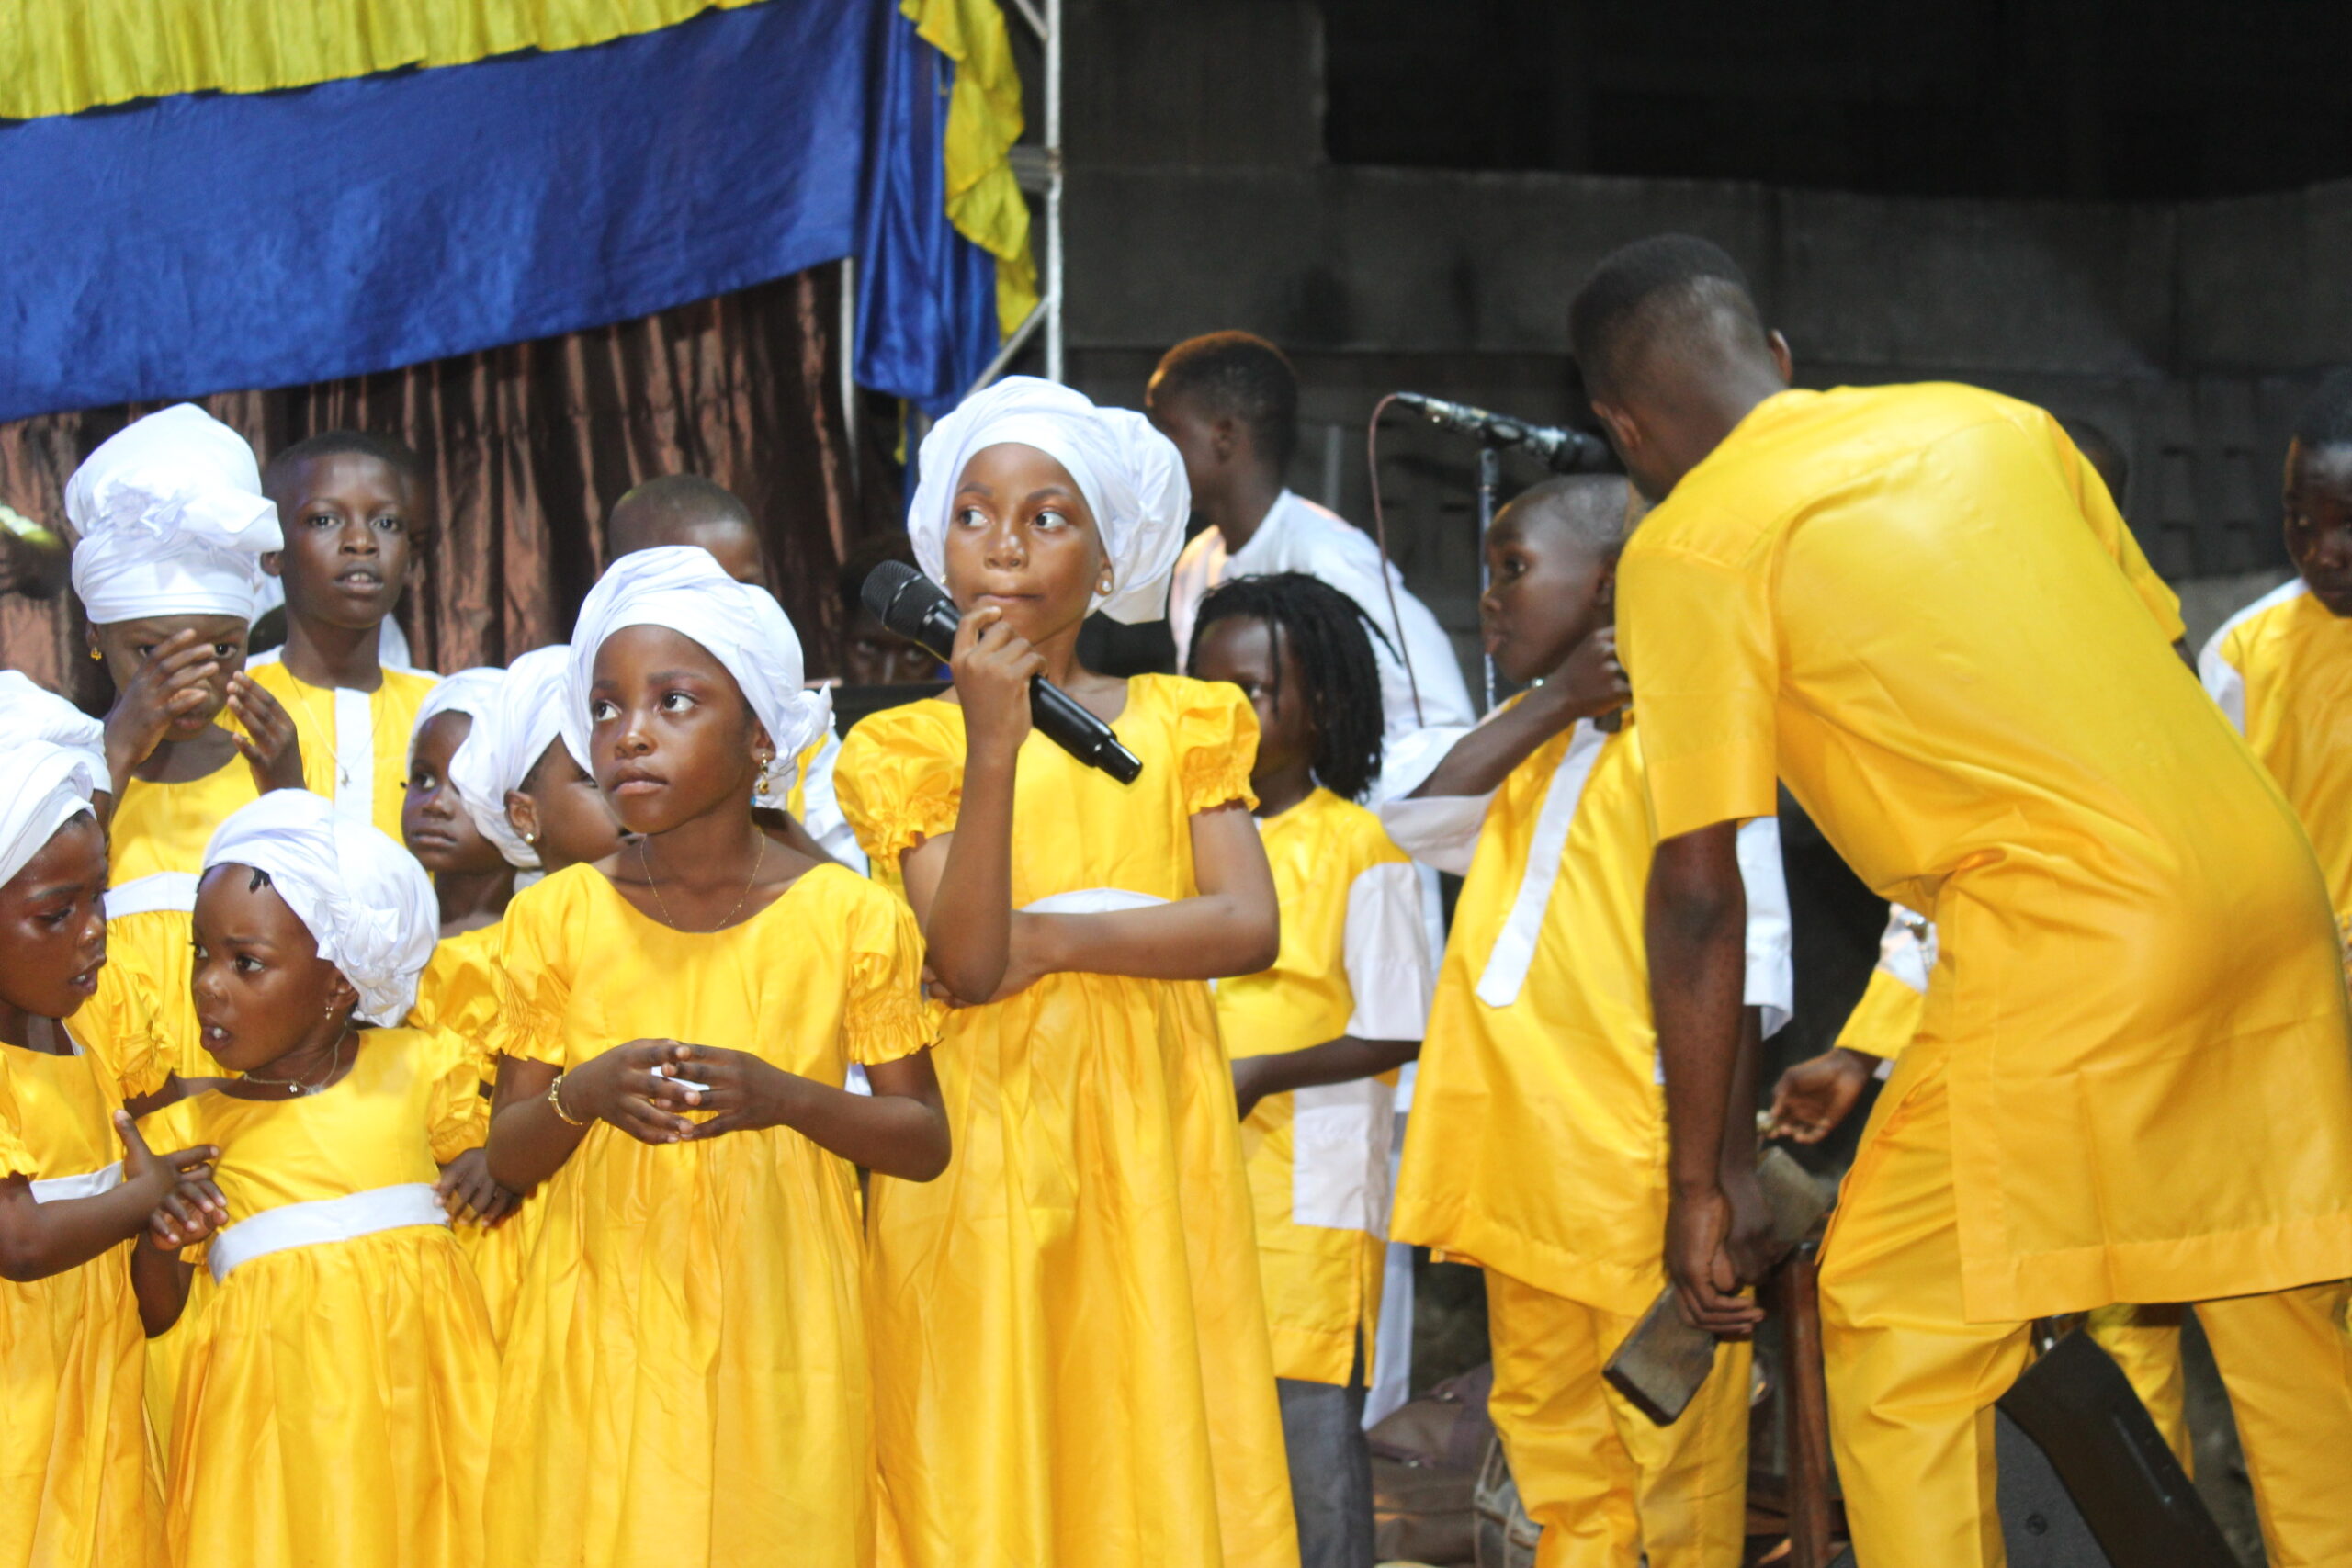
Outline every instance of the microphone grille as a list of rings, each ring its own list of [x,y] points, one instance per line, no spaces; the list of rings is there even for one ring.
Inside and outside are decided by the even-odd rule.
[[[887,625],[891,621],[891,609],[910,582],[922,580],[922,573],[902,561],[886,560],[876,565],[867,575],[861,587],[861,598],[865,607]]]

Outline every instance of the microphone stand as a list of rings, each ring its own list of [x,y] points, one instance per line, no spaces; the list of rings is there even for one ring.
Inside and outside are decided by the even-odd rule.
[[[1477,533],[1474,544],[1474,556],[1477,562],[1479,592],[1482,602],[1490,585],[1490,575],[1484,547],[1486,536],[1497,512],[1501,475],[1500,450],[1495,444],[1482,441],[1477,454],[1476,516]],[[1482,714],[1491,714],[1496,706],[1497,672],[1493,655],[1482,648],[1483,698]]]

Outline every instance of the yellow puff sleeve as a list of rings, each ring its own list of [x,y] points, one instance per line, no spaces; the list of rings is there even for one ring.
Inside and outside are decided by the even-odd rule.
[[[170,1072],[170,1057],[164,1049],[158,988],[143,971],[112,959],[99,973],[96,993],[67,1022],[68,1031],[96,1060],[119,1100],[153,1093],[163,1086]]]
[[[1222,682],[1185,682],[1176,725],[1185,808],[1190,815],[1238,801],[1253,808],[1258,801],[1250,784],[1260,734],[1254,710],[1240,688]]]
[[[566,1047],[561,1026],[570,1003],[570,965],[560,960],[571,945],[566,931],[586,913],[574,908],[571,896],[580,877],[600,875],[593,867],[576,865],[515,897],[500,924],[496,957],[490,969],[500,993],[501,1005],[484,1025],[476,1049],[485,1054],[565,1066]]]
[[[418,1030],[407,1032],[419,1056],[419,1072],[430,1081],[427,1095],[427,1130],[435,1161],[445,1165],[467,1150],[483,1145],[488,1134],[489,1100],[482,1095],[476,1052],[467,1041],[447,1032]]]
[[[924,946],[912,912],[905,903],[869,883],[850,883],[852,897],[844,924],[847,953],[842,1045],[847,1059],[862,1064],[889,1062],[928,1048],[934,1039],[936,1010],[922,998],[921,979]]]
[[[939,705],[925,704],[875,714],[855,727],[844,740],[835,769],[836,798],[860,845],[878,870],[897,876],[900,856],[922,841],[954,830],[959,812],[963,769],[959,710],[950,710],[944,725],[939,716],[916,710]]]
[[[39,1177],[40,1167],[22,1139],[22,1114],[4,1064],[0,1066],[0,1177],[23,1176],[29,1179]]]

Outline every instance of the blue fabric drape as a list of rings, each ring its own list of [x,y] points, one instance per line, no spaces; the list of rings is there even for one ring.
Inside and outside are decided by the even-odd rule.
[[[0,294],[0,417],[343,378],[627,319],[786,275],[851,252],[863,211],[892,213],[891,243],[946,229],[939,183],[944,100],[869,115],[888,0],[771,0],[606,44],[255,95],[200,94],[0,126],[0,231],[11,254]],[[923,363],[933,321],[918,290],[950,274],[897,264],[871,269],[896,280],[882,333],[910,362]],[[869,124],[918,118],[927,109],[928,160],[902,152],[930,182],[916,195],[898,167],[875,167],[876,192],[864,199]],[[985,304],[991,272],[964,291]]]
[[[875,173],[858,220],[854,373],[860,385],[907,399],[934,418],[951,410],[997,352],[1000,344],[994,257],[956,231],[945,214],[944,142],[955,64],[917,35],[914,23],[886,0],[876,24],[874,91],[870,97],[868,157]]]

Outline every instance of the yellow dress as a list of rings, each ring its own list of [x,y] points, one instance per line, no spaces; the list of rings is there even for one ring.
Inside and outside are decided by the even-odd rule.
[[[1431,971],[1415,872],[1370,811],[1318,787],[1289,810],[1258,819],[1282,910],[1282,953],[1271,970],[1219,982],[1213,996],[1220,1036],[1234,1059],[1310,1048],[1346,1035],[1380,1040],[1419,1040],[1426,1024]],[[1381,1078],[1264,1096],[1242,1125],[1242,1147],[1255,1209],[1257,1242],[1276,1377],[1346,1386],[1361,1348],[1368,1364],[1376,1333],[1384,1269],[1394,1126],[1394,1073]]]
[[[109,832],[108,944],[111,962],[133,967],[148,979],[161,1010],[159,1020],[166,1065],[184,1077],[221,1076],[221,1068],[202,1047],[191,998],[192,958],[190,917],[204,850],[220,823],[239,807],[259,798],[252,769],[242,754],[206,776],[183,783],[158,784],[132,778],[120,784]]]
[[[1933,966],[1934,926],[1913,911],[1890,905],[1890,922],[1881,941],[1881,958],[1869,976],[1864,993],[1841,1029],[1834,1044],[1891,1062],[1897,1060],[1918,1031],[1923,1014],[1928,976]]]
[[[646,1563],[859,1568],[872,1560],[872,1448],[855,1177],[851,1165],[789,1128],[741,1131],[712,1141],[654,1147],[599,1122],[533,1201],[544,1209],[504,1346],[489,1525],[492,1560],[502,1568],[630,1568]],[[920,991],[921,942],[905,906],[839,866],[817,866],[752,918],[716,933],[683,933],[642,916],[591,865],[575,865],[517,895],[502,923],[504,969],[514,989],[499,1045],[505,1054],[571,1068],[633,1039],[665,1037],[757,1054],[785,1070],[839,1088],[849,1065],[901,1059],[929,1043]]]
[[[1777,776],[1871,886],[1936,920],[1940,945],[1919,1040],[1947,1047],[1963,1308],[1971,1321],[2014,1321],[2123,1301],[2193,1301],[2279,1289],[2352,1273],[2352,1033],[2326,886],[2291,807],[2166,646],[2179,629],[2136,544],[2050,415],[1973,388],[1934,385],[1779,394],[1759,406],[1646,518],[1627,547],[1621,574],[1621,645],[1643,716],[1656,832],[1663,838],[1773,810]]]
[[[0,1285],[0,1568],[144,1568],[163,1562],[162,1508],[147,1454],[141,1405],[143,1338],[130,1280],[129,1243],[72,1270],[27,1283]],[[98,991],[65,1024],[81,1053],[68,1057],[0,1044],[0,1176],[23,1176],[40,1184],[118,1168],[122,1148],[109,1119],[125,1096],[153,1089],[163,1075],[154,1059],[150,1001],[111,966],[100,972]]]
[[[446,1224],[413,1223],[254,1256],[222,1279],[187,1349],[175,1404],[164,1507],[175,1568],[465,1568],[483,1562],[481,1508],[495,1389],[495,1354],[475,1280]],[[351,1072],[318,1096],[254,1102],[211,1090],[157,1111],[142,1123],[152,1146],[220,1145],[219,1180],[232,1221],[208,1246],[216,1260],[244,1223],[266,1227],[289,1219],[281,1210],[424,1184],[427,1204],[439,1163],[483,1136],[475,1059],[456,1042],[412,1029],[364,1031]]]
[[[477,1053],[482,1094],[487,1097],[494,1086],[498,1061],[491,1047],[505,991],[498,971],[501,926],[496,923],[440,941],[420,981],[418,998],[408,1021],[411,1026],[447,1034]],[[509,1326],[524,1259],[542,1213],[532,1193],[499,1224],[487,1226],[463,1214],[452,1217],[453,1233],[474,1268],[494,1337],[503,1344]]]
[[[894,1568],[1286,1568],[1296,1562],[1295,1531],[1232,1083],[1205,984],[1071,973],[1052,976],[1010,999],[951,1013],[937,1060],[956,1146],[949,1171],[933,1184],[873,1180],[870,1225],[876,1425],[883,1491],[879,1562]],[[1171,900],[1195,896],[1189,818],[1223,802],[1249,802],[1256,720],[1238,690],[1170,677],[1134,677],[1115,731],[1145,765],[1138,781],[1124,787],[1034,734],[1020,751],[1012,852],[1012,904],[1106,887]],[[929,700],[869,716],[847,738],[836,778],[841,805],[879,874],[917,840],[954,829],[965,762],[961,708]]]
[[[392,666],[383,666],[381,683],[374,693],[311,686],[295,678],[279,660],[271,660],[248,666],[251,676],[286,707],[298,731],[306,788],[335,803],[343,814],[365,818],[397,841],[401,838],[400,818],[408,773],[409,748],[417,714],[438,679],[430,673]]]
[[[2199,660],[2203,681],[2278,784],[2310,834],[2340,921],[2352,922],[2352,620],[2335,616],[2297,579],[2249,606],[2217,630]]]

